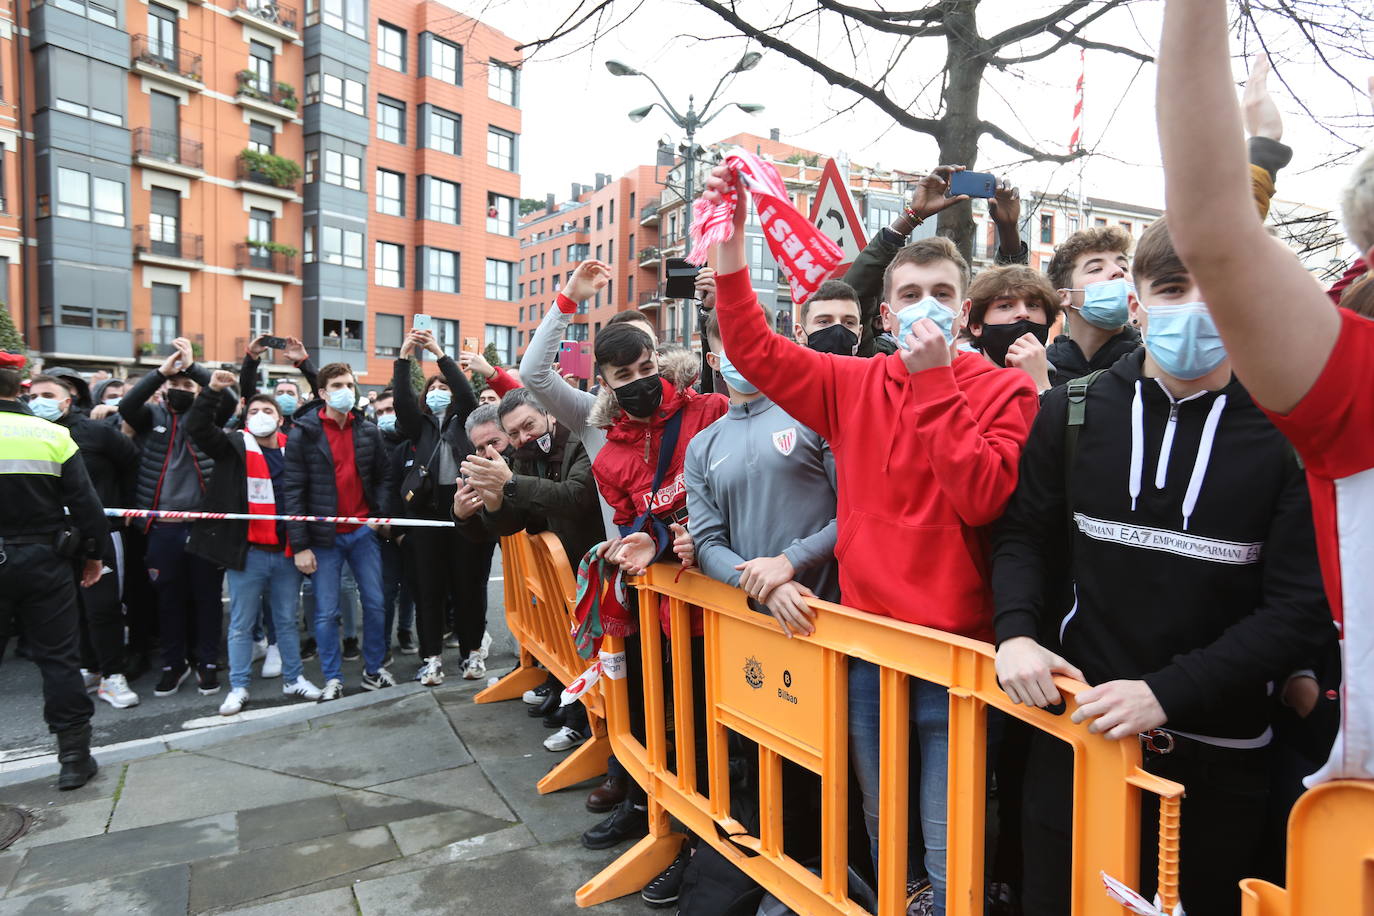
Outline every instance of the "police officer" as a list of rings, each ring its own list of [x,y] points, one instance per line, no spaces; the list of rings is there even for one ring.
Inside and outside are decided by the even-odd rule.
[[[0,658],[4,653],[8,625],[17,618],[26,637],[29,656],[40,668],[44,691],[44,717],[59,743],[59,790],[76,789],[88,782],[99,769],[90,752],[92,701],[85,690],[80,670],[78,608],[70,562],[78,554],[85,560],[80,585],[87,588],[101,579],[101,547],[108,531],[102,507],[68,430],[32,415],[18,399],[24,356],[0,351]]]

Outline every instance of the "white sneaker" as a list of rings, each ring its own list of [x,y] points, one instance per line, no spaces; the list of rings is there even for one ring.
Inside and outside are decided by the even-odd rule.
[[[99,674],[88,669],[80,668],[84,686],[87,693],[95,693],[98,689],[101,682],[101,678]]]
[[[365,690],[377,690],[396,686],[396,680],[385,667],[381,667],[373,674],[364,673],[360,686]]]
[[[552,752],[560,752],[572,749],[585,742],[586,738],[582,733],[570,727],[564,726],[543,742],[545,749]]]
[[[261,677],[266,678],[275,678],[281,676],[282,672],[282,662],[280,652],[276,645],[270,645],[266,649],[261,670]]]
[[[283,695],[296,695],[308,700],[321,700],[323,691],[302,675],[292,682],[283,682]]]
[[[474,680],[482,678],[486,673],[486,668],[485,663],[479,651],[474,650],[470,653],[468,658],[464,663],[462,673],[464,679]]]
[[[489,631],[484,631],[483,636],[478,653],[484,662],[489,657],[489,651],[493,641]]]
[[[229,692],[219,709],[219,714],[223,716],[232,716],[241,712],[248,700],[248,691],[244,688],[232,688]]]
[[[254,641],[252,649],[251,661],[255,662],[264,658],[268,654],[269,648],[269,644],[265,638],[261,641]]]
[[[339,699],[344,696],[344,689],[342,681],[338,679],[328,679],[319,698],[320,702],[325,702]]]
[[[440,686],[444,680],[444,674],[441,656],[433,656],[424,658],[424,663],[417,677],[420,683],[425,686]]]
[[[115,674],[100,681],[97,693],[98,697],[116,708],[122,709],[138,705],[140,701],[139,696],[130,689],[124,674]]]

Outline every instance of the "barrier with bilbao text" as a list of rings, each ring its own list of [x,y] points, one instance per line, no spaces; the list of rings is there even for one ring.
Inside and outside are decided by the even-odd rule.
[[[574,622],[572,613],[576,603],[576,581],[564,549],[555,535],[547,532],[531,535],[522,532],[501,539],[506,619],[508,627],[521,648],[518,667],[473,698],[478,704],[514,698],[543,683],[550,672],[565,686],[571,685],[590,665],[578,656],[572,637]],[[610,753],[601,688],[595,684],[579,698],[587,710],[591,736],[551,770],[536,784],[540,794],[546,794],[604,774]]]
[[[848,742],[848,667],[851,659],[863,659],[880,667],[880,786],[878,916],[905,914],[908,820],[909,678],[919,678],[949,688],[947,912],[953,916],[976,916],[983,912],[988,708],[996,708],[1068,743],[1074,752],[1071,916],[1120,916],[1126,910],[1104,892],[1103,874],[1138,888],[1142,792],[1160,797],[1159,888],[1167,913],[1177,900],[1178,816],[1182,786],[1143,771],[1138,741],[1109,741],[1062,716],[1013,704],[996,683],[991,645],[817,601],[815,634],[787,639],[771,617],[750,609],[744,593],[697,573],[659,564],[638,580],[640,639],[643,655],[644,743],[631,734],[624,665],[601,682],[611,743],[617,758],[648,792],[650,833],[576,892],[576,902],[583,908],[638,891],[674,859],[682,839],[669,827],[672,816],[799,914],[860,914],[868,912],[848,896],[849,755]],[[783,852],[782,761],[789,761],[820,776],[821,860],[817,875]],[[690,638],[660,639],[659,595],[668,600],[672,635],[690,633],[689,605],[704,609],[707,789],[698,792]],[[732,817],[727,742],[731,731],[757,744],[759,827],[753,832]],[[1060,691],[1070,697],[1087,686],[1057,677]],[[602,652],[621,652],[624,641],[607,637]]]

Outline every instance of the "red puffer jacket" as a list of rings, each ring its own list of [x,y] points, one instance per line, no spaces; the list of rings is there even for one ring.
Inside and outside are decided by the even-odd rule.
[[[592,467],[600,492],[614,511],[614,523],[623,527],[631,524],[648,508],[663,522],[677,520],[685,525],[686,489],[683,468],[687,446],[693,436],[727,412],[729,402],[723,395],[698,393],[689,387],[678,388],[668,377],[684,381],[683,373],[677,372],[675,354],[666,357],[662,370],[663,400],[649,424],[632,419],[617,407],[607,432],[607,442],[594,459]],[[650,492],[659,460],[660,444],[668,420],[679,412],[683,413],[677,444],[658,491]],[[628,635],[636,631],[634,620],[611,617],[601,620],[606,632],[615,635]],[[693,613],[693,635],[702,635],[700,611]],[[664,631],[669,631],[666,602],[659,608]],[[593,411],[592,420],[608,418],[609,410]]]

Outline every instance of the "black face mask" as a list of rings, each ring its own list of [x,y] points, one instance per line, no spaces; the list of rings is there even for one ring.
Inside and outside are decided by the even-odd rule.
[[[641,419],[650,418],[661,403],[663,397],[661,378],[657,373],[637,380],[612,390],[619,405],[628,415]]]
[[[1029,332],[1044,346],[1048,338],[1049,325],[1030,321],[1029,319],[1022,319],[1010,324],[998,325],[983,325],[981,336],[975,338],[976,345],[998,366],[1004,366],[1006,354],[1013,343]]]
[[[188,390],[177,388],[167,389],[164,398],[168,409],[174,413],[182,413],[189,409],[194,401],[195,395]]]
[[[515,454],[526,460],[537,460],[546,456],[551,452],[553,445],[553,425],[546,420],[546,429],[544,433],[532,439],[515,450]]]
[[[859,337],[855,332],[841,324],[834,324],[811,333],[807,338],[807,347],[818,352],[844,356],[852,356],[856,355],[859,342]]]

